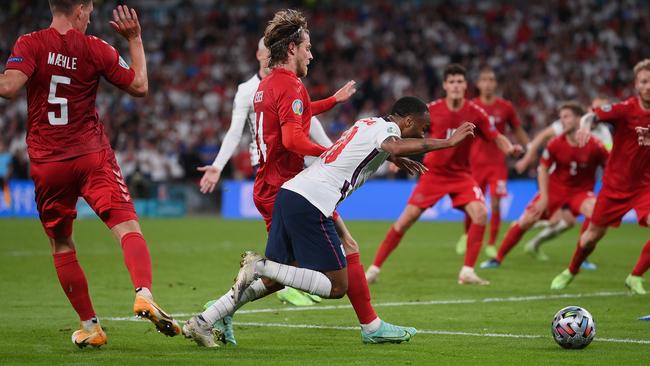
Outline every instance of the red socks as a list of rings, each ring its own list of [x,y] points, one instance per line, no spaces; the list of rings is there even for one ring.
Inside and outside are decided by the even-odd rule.
[[[399,244],[402,238],[403,234],[396,231],[392,225],[384,240],[378,249],[373,263],[376,267],[381,267],[384,262],[390,254]]]
[[[84,273],[77,260],[75,250],[70,252],[53,253],[54,264],[60,284],[74,309],[78,314],[81,321],[88,320],[94,317],[95,313],[92,305],[88,291],[88,285]]]
[[[494,211],[491,213],[490,224],[490,228],[488,245],[492,246],[493,245],[494,245],[499,232],[501,219],[500,212],[501,211]]]
[[[525,232],[526,231],[522,230],[519,224],[515,223],[516,224],[512,225],[506,234],[497,254],[496,259],[497,261],[502,262],[504,258],[507,254],[521,239]]]
[[[632,272],[632,275],[637,276],[643,276],[650,266],[650,240],[648,240],[643,248],[639,259]]]
[[[581,265],[584,260],[592,253],[596,246],[589,248],[582,248],[580,245],[582,233],[588,228],[590,221],[589,219],[585,219],[581,228],[580,232],[580,236],[577,245],[576,249],[570,263],[569,268],[570,273],[574,275],[578,273]]]
[[[152,283],[151,259],[146,242],[142,234],[135,232],[131,232],[124,235],[121,240],[125,264],[130,274],[132,282],[135,288],[143,288],[151,289]]]
[[[348,286],[347,295],[358,317],[360,324],[368,324],[377,318],[377,316],[371,303],[370,293],[366,279],[363,266],[360,262],[360,257],[359,253],[353,253],[346,257],[348,265]]]
[[[472,221],[469,215],[467,214],[465,214],[464,226],[464,230],[465,234],[467,234],[469,230],[469,228],[472,223]]]
[[[464,265],[470,267],[474,267],[475,264],[479,255],[483,240],[485,229],[485,225],[479,225],[472,223],[470,226],[468,231],[467,248]]]

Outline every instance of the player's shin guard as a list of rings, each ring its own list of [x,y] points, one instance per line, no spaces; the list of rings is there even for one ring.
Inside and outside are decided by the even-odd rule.
[[[255,270],[259,275],[270,279],[283,285],[295,288],[322,297],[329,298],[331,294],[332,284],[329,278],[323,273],[313,270],[278,263],[267,259],[258,261],[255,265]]]
[[[133,284],[135,288],[144,288],[151,289],[152,283],[152,278],[151,259],[146,242],[142,234],[135,232],[131,232],[124,235],[121,240],[125,264],[129,272]]]
[[[643,248],[640,256],[632,272],[632,275],[637,276],[643,276],[650,266],[650,240],[648,240]]]
[[[581,242],[582,233],[588,228],[590,221],[589,219],[585,219],[580,232],[580,236],[578,240],[576,249],[572,258],[568,269],[570,273],[574,275],[578,273],[581,265],[584,260],[592,253],[595,248],[595,244],[594,246],[582,248],[580,244]]]
[[[494,245],[499,232],[500,227],[501,219],[500,211],[493,211],[491,214],[489,236],[488,245]]]
[[[63,289],[71,304],[79,316],[81,321],[85,321],[93,318],[95,314],[88,291],[88,285],[84,273],[77,260],[75,251],[69,251],[71,252],[53,253],[54,263],[59,281]]]
[[[521,229],[519,223],[514,223],[510,228],[506,234],[497,254],[496,259],[497,261],[502,262],[505,257],[512,248],[519,242],[523,235],[524,235],[525,231]]]
[[[485,225],[480,225],[472,223],[468,231],[467,247],[467,251],[465,257],[464,265],[468,267],[474,267],[480,252],[482,244],[485,231]]]
[[[354,253],[347,256],[348,268],[348,288],[347,295],[358,317],[360,324],[368,324],[377,319],[377,315],[371,303],[370,293],[366,279],[363,266],[360,262],[360,257],[359,253]]]
[[[404,234],[395,230],[394,226],[391,226],[385,238],[378,249],[373,262],[375,266],[380,268],[384,262],[390,254],[399,244]]]
[[[262,279],[256,279],[243,293],[240,301],[236,304],[233,298],[233,293],[232,289],[230,290],[206,309],[203,313],[200,314],[204,321],[211,326],[219,320],[224,318],[226,316],[233,315],[235,311],[248,302],[258,299],[267,295],[269,291],[264,285]]]

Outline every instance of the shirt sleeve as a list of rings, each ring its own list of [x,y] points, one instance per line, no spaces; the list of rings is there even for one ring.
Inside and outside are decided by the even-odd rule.
[[[313,102],[311,103],[311,107],[312,115],[314,115],[315,116],[328,111],[333,108],[336,104],[336,98],[333,96],[327,98]]]
[[[610,104],[606,104],[592,110],[600,121],[605,121],[614,124],[624,118],[630,105],[630,101],[619,102],[621,103]]]
[[[36,66],[36,55],[38,51],[38,44],[32,35],[28,34],[20,37],[16,42],[12,50],[11,54],[6,63],[6,69],[11,69],[23,72],[27,77],[31,77],[35,70]]]
[[[222,170],[232,156],[240,142],[250,110],[252,107],[252,95],[246,92],[246,90],[240,86],[234,98],[233,105],[232,117],[230,126],[224,138],[219,152],[212,165]]]
[[[485,111],[476,107],[476,121],[468,121],[474,123],[479,130],[483,138],[490,141],[495,140],[499,133],[495,126],[490,122],[489,117]]]
[[[383,143],[386,139],[390,137],[394,137],[401,138],[401,132],[399,128],[394,122],[388,122],[383,124],[379,124],[377,128],[377,134],[375,140],[376,148],[383,152],[381,147]]]
[[[106,79],[114,85],[122,89],[126,89],[133,81],[135,77],[135,72],[119,54],[115,48],[99,38],[93,37],[91,40],[91,48],[97,60],[99,70]]]
[[[552,166],[556,159],[555,160],[556,145],[553,140],[552,140],[543,151],[540,161],[540,164],[548,168]]]
[[[287,123],[295,123],[302,126],[302,115],[304,111],[304,104],[305,102],[299,92],[298,88],[292,86],[278,91],[277,107],[280,126],[282,126]]]

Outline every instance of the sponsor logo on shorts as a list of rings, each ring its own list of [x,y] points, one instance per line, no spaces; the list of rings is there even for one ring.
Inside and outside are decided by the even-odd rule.
[[[303,102],[299,99],[297,99],[292,102],[292,108],[293,112],[297,115],[302,115],[303,113]]]

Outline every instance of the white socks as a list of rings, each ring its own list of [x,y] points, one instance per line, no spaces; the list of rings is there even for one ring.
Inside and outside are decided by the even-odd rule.
[[[372,333],[378,330],[381,324],[381,319],[377,316],[374,320],[367,324],[360,324],[360,326],[363,332],[367,334]]]
[[[99,321],[97,317],[94,317],[88,320],[81,321],[81,324],[84,329],[88,331],[92,331],[94,326],[99,324]]]
[[[145,287],[141,287],[136,289],[136,295],[139,295],[144,297],[150,300],[153,300],[153,296],[150,290],[151,289],[149,289]]]
[[[559,222],[554,225],[549,226],[545,228],[536,235],[531,241],[534,248],[537,249],[544,242],[553,238],[570,227],[565,220],[561,219]]]
[[[291,287],[316,295],[326,298],[330,298],[332,283],[323,273],[313,270],[277,263],[267,259],[255,263],[255,270],[259,275],[273,280],[283,285]]]
[[[236,304],[235,303],[232,297],[232,289],[230,290],[202,313],[200,314],[205,321],[211,326],[216,322],[226,316],[233,314],[235,311],[246,303],[260,298],[266,295],[268,292],[261,279],[257,279],[244,291],[240,302]]]

